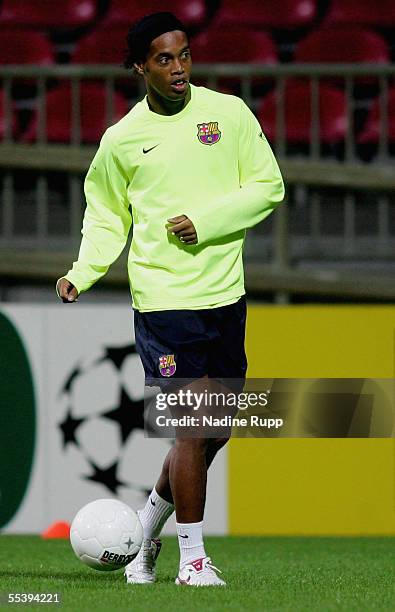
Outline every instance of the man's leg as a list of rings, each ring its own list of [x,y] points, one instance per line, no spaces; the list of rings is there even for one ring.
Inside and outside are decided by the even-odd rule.
[[[144,539],[150,539],[158,537],[165,523],[174,511],[174,502],[172,490],[170,484],[170,473],[172,469],[179,500],[177,514],[177,522],[198,522],[202,520],[204,508],[207,469],[211,464],[216,454],[227,442],[229,438],[217,438],[219,439],[200,440],[194,439],[190,440],[180,439],[169,451],[163,464],[161,474],[144,507],[139,514],[144,532]],[[181,508],[186,505],[187,515],[183,514]],[[204,461],[202,461],[202,449],[198,446],[204,447]],[[185,445],[186,440],[192,444]],[[199,481],[200,487],[196,486]]]
[[[142,548],[137,558],[126,569],[127,582],[152,582],[156,579],[154,571],[156,558],[160,550],[160,542],[154,539],[159,535],[165,523],[174,510],[174,504],[172,492],[170,485],[170,474],[172,469],[177,469],[177,463],[185,460],[183,445],[176,444],[168,453],[163,465],[161,474],[143,509],[139,514],[143,526],[144,536]],[[186,489],[185,493],[189,494],[194,501],[192,505],[196,513],[191,521],[183,518],[188,524],[181,523],[177,513],[177,526],[179,531],[181,525],[191,532],[187,534],[184,528],[182,535],[188,535],[188,538],[179,538],[180,548],[180,556],[186,562],[190,559],[205,557],[202,536],[202,520],[196,520],[195,516],[203,516],[205,493],[205,489],[196,496],[195,486],[192,493]],[[216,454],[227,442],[229,438],[207,439],[204,465],[202,466],[200,449],[186,449],[190,462],[192,458],[192,469],[197,470],[200,474],[199,478],[205,482],[207,470],[211,464]],[[181,505],[186,503],[183,492],[184,487],[182,483],[184,469],[181,473],[176,475],[176,487],[181,488]],[[187,470],[186,475],[187,485],[191,486],[194,481]],[[196,498],[204,501],[200,505],[196,503]],[[175,460],[175,465],[171,467]]]
[[[158,356],[175,354],[177,364],[177,374],[180,379],[195,377],[191,389],[192,393],[206,390],[213,382],[208,373],[199,378],[196,371],[211,372],[211,376],[220,379],[244,377],[246,365],[243,341],[241,345],[242,356],[235,349],[235,323],[241,327],[244,342],[245,319],[238,303],[235,313],[233,306],[194,312],[174,311],[162,313],[135,313],[136,342],[143,361],[146,376],[149,380],[158,378]],[[175,447],[169,453],[165,461],[160,478],[140,516],[142,520],[146,542],[157,535],[174,508],[173,501],[176,508],[177,528],[182,564],[186,557],[193,560],[186,548],[204,551],[202,535],[202,527],[206,492],[207,470],[218,450],[226,443],[226,439],[219,442],[202,439],[182,440],[179,435]],[[225,584],[216,575],[208,557],[200,558],[195,555],[196,564],[187,562],[181,569],[176,584]],[[149,342],[143,342],[145,337],[150,338],[154,337],[163,348],[148,351]],[[215,352],[214,344],[221,339],[221,349]],[[226,319],[229,329],[222,329],[221,320]],[[143,549],[138,557],[145,557]],[[229,351],[229,359],[225,358]],[[228,364],[225,369],[223,362]]]
[[[204,428],[200,430],[192,429],[193,433],[199,435],[191,437],[192,432],[187,430],[178,430],[175,445],[166,459],[161,476],[156,486],[156,492],[169,503],[174,502],[176,513],[176,523],[180,552],[180,572],[177,580],[181,580],[187,570],[183,569],[194,561],[201,570],[208,560],[203,541],[203,520],[206,498],[207,470],[219,449],[226,443],[227,437],[211,439],[206,437],[207,433]],[[225,395],[228,390],[220,384],[205,376],[190,383],[187,388],[198,397],[202,397],[207,390],[220,392]],[[214,409],[218,417],[221,411],[211,406],[209,401],[208,406],[200,405],[199,414],[200,419],[206,414],[212,414]],[[220,579],[208,569],[206,578],[220,585]],[[179,413],[175,410],[173,416],[182,416],[183,412]],[[224,427],[224,432],[219,432],[225,436],[227,432]]]
[[[174,502],[172,492],[170,485],[170,479],[169,475],[170,471],[170,465],[174,457],[178,452],[175,445],[168,453],[163,464],[162,471],[155,487],[156,491],[161,498],[174,505]],[[227,442],[229,438],[212,438],[207,441],[205,452],[206,471],[209,468],[216,454]]]

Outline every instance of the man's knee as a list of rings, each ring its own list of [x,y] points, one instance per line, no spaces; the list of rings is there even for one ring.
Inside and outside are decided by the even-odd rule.
[[[176,449],[190,449],[199,450],[205,452],[209,445],[210,439],[205,438],[201,438],[195,437],[197,438],[177,438],[175,442]]]

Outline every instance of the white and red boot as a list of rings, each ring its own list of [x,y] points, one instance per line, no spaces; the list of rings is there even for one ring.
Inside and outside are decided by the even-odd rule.
[[[175,581],[176,585],[197,586],[226,586],[226,582],[219,578],[216,572],[222,573],[219,569],[212,565],[210,557],[203,557],[187,563],[180,569],[178,576]]]
[[[156,574],[155,569],[156,561],[161,549],[162,544],[160,540],[156,539],[144,539],[140,550],[135,559],[126,566],[124,574],[128,584],[150,584],[156,582]]]

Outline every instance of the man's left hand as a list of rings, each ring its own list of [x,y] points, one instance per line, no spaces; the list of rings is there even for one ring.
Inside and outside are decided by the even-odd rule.
[[[184,215],[180,215],[166,220],[172,225],[167,226],[167,230],[177,236],[182,243],[186,244],[198,244],[197,234],[194,226],[192,222],[189,218]]]

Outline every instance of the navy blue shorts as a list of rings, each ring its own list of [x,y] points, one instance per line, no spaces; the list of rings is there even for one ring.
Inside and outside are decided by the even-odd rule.
[[[145,372],[146,385],[157,385],[159,378],[162,388],[176,378],[189,379],[196,379],[207,375],[211,378],[220,379],[245,379],[247,364],[245,348],[246,301],[244,295],[234,304],[211,309],[193,310],[172,310],[145,312],[134,311],[134,319],[136,347],[142,361]]]

